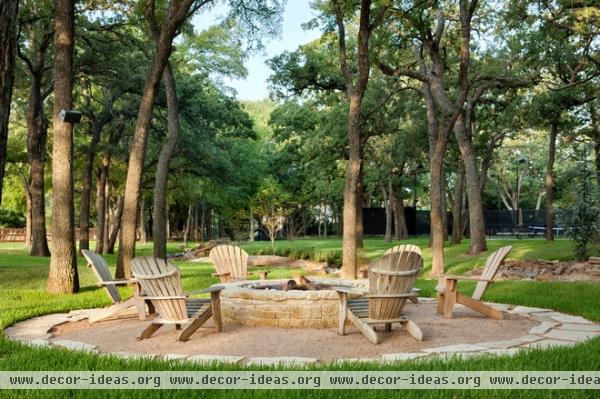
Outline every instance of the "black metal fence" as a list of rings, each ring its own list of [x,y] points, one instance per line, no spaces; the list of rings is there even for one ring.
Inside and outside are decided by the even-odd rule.
[[[484,215],[486,222],[486,235],[491,236],[533,236],[544,235],[546,224],[545,209],[537,210],[524,209],[519,211],[520,215],[517,215],[515,211],[503,210],[485,210]],[[430,210],[416,210],[412,207],[405,207],[405,214],[409,235],[428,235],[430,231]],[[385,235],[385,208],[363,208],[363,227],[365,235]],[[557,235],[564,235],[569,226],[570,214],[569,210],[557,209],[553,215],[553,226]],[[452,213],[448,211],[448,230],[450,235],[452,228]]]

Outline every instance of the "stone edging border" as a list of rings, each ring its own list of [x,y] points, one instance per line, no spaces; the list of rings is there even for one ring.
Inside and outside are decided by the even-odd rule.
[[[378,358],[339,359],[321,363],[350,362],[391,362],[425,358],[433,356],[445,358],[459,357],[464,358],[486,354],[499,355],[513,355],[524,349],[538,348],[543,349],[553,347],[572,346],[600,335],[600,326],[582,317],[558,312],[548,309],[492,303],[487,304],[503,312],[514,314],[539,322],[538,326],[532,327],[527,335],[511,339],[470,344],[458,344],[424,349],[420,352],[406,352],[385,354]],[[101,353],[93,345],[82,342],[66,340],[49,340],[53,337],[50,331],[56,326],[68,322],[74,322],[86,319],[103,309],[82,309],[65,313],[45,315],[20,322],[3,330],[6,338],[36,347],[58,347],[129,359],[161,359],[167,361],[188,361],[198,363],[220,362],[253,365],[306,365],[319,363],[320,359],[303,357],[247,357],[239,356],[167,354],[163,356],[125,352]],[[436,301],[431,298],[419,298],[421,302]]]

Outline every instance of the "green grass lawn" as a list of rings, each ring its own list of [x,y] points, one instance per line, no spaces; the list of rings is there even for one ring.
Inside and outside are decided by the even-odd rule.
[[[95,285],[95,279],[83,260],[78,260],[82,291],[76,295],[53,295],[45,292],[49,258],[30,258],[21,244],[0,244],[0,330],[21,320],[44,314],[68,311],[79,308],[105,306],[110,303],[106,294]],[[450,361],[430,360],[389,364],[355,364],[337,365],[334,369],[375,370],[598,370],[600,363],[600,338],[573,347],[528,351],[513,357],[489,357],[465,360],[454,359]],[[243,366],[177,364],[160,361],[137,360],[129,361],[102,356],[69,352],[65,350],[30,348],[0,337],[0,370],[202,370],[235,369]],[[486,300],[532,306],[551,308],[600,322],[600,287],[596,284],[586,283],[510,281],[492,284],[486,295]],[[569,259],[571,255],[570,241],[562,240],[550,243],[540,240],[489,240],[490,250],[509,244],[515,247],[509,257],[523,259]],[[192,391],[97,391],[92,394],[85,391],[57,391],[35,392],[0,391],[0,397],[111,397],[196,397]],[[504,398],[527,397],[566,397],[565,392],[555,391],[404,391],[401,396],[409,398],[426,397],[444,398],[453,397],[499,397]],[[289,253],[295,257],[322,256],[326,253],[340,253],[341,240],[332,238],[326,240],[304,239],[291,242],[278,240],[275,253]],[[256,396],[265,397],[307,398],[314,397],[389,397],[391,393],[384,391],[340,391],[302,391],[252,391]],[[189,290],[203,288],[219,281],[210,275],[213,270],[210,264],[175,262],[182,270],[183,289]],[[463,273],[471,268],[483,266],[487,254],[474,257],[464,255],[468,246],[463,244],[446,248],[446,270],[455,273]],[[375,259],[393,244],[386,244],[380,239],[365,239],[364,259]],[[247,397],[249,392],[235,391],[208,391],[202,393],[201,397]],[[258,242],[243,246],[251,253],[265,253],[270,251],[270,243]],[[300,270],[271,268],[270,278],[290,277],[299,274]],[[420,246],[424,253],[426,269],[430,268],[431,261],[426,239],[412,239],[408,241]],[[424,278],[417,281],[424,295],[433,295],[434,281]],[[568,397],[591,398],[595,392],[579,391],[568,391]],[[151,244],[138,246],[138,255],[151,255]],[[180,251],[180,243],[170,243],[169,252]],[[112,267],[116,261],[116,255],[108,255],[107,260]],[[473,290],[475,284],[465,284],[465,291]],[[311,367],[318,370],[327,366]],[[125,288],[122,294],[129,294]]]

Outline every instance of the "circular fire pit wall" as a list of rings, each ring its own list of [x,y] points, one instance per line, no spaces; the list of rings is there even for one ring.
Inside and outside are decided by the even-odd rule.
[[[336,327],[338,320],[338,314],[339,298],[332,286],[340,286],[367,291],[367,280],[351,280],[316,278],[311,278],[308,290],[302,280],[296,280],[302,289],[293,289],[296,284],[290,284],[290,280],[246,281],[222,284],[225,288],[221,293],[221,307],[223,317],[243,325],[288,328],[327,328]]]

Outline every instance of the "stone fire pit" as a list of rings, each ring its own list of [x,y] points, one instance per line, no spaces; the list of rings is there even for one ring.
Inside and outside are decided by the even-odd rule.
[[[303,283],[302,279],[295,279],[296,284],[290,284],[290,279],[261,281],[245,281],[222,284],[216,284],[226,287],[221,293],[221,307],[223,317],[237,323],[248,326],[291,328],[330,328],[336,326],[338,321],[338,314],[339,298],[333,286],[341,286],[366,292],[368,288],[368,280],[352,280],[317,278],[311,277],[309,290]],[[293,289],[297,283],[299,289]]]

